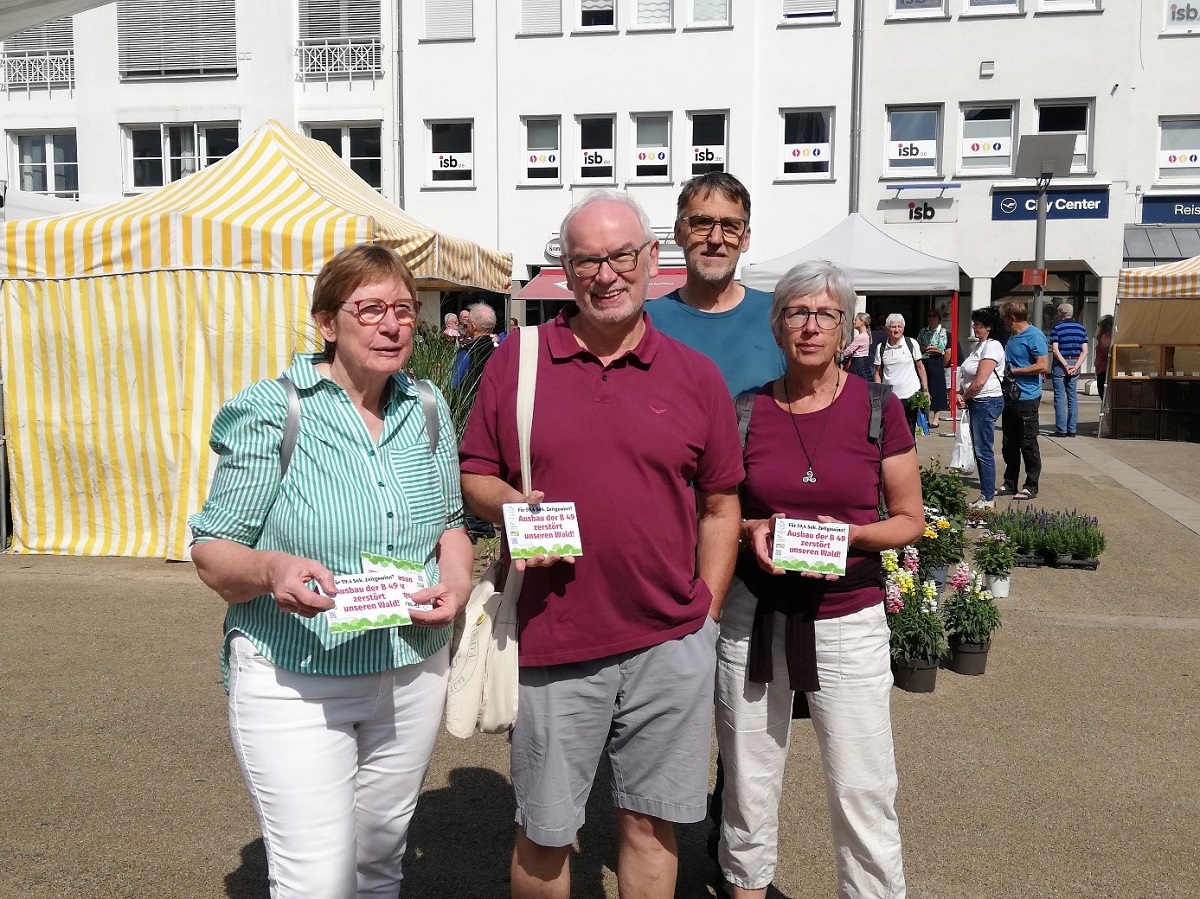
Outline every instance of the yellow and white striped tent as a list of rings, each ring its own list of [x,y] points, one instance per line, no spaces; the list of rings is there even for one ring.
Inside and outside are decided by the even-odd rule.
[[[318,346],[307,312],[314,274],[339,248],[365,242],[397,248],[423,288],[468,287],[508,292],[512,258],[438,233],[388,203],[350,171],[328,147],[271,121],[230,157],[153,193],[76,215],[7,223],[0,234],[0,355],[16,552],[186,558],[186,515],[200,507],[214,460],[206,444],[213,415],[223,401],[256,379],[275,376],[297,351]]]
[[[1120,338],[1114,338],[1117,342],[1150,345],[1173,344],[1200,344],[1200,301],[1200,260],[1200,256],[1153,267],[1121,269],[1118,278],[1116,328]],[[1191,300],[1183,304],[1178,300]]]

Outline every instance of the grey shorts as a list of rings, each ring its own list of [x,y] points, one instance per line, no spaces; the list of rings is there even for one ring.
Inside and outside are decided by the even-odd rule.
[[[705,816],[709,780],[717,627],[708,617],[696,633],[648,648],[581,663],[521,668],[517,719],[512,736],[511,773],[517,800],[516,822],[532,842],[544,846],[570,846],[585,819],[585,808],[602,752],[607,751],[613,775],[612,794],[615,807],[677,823],[695,823]]]

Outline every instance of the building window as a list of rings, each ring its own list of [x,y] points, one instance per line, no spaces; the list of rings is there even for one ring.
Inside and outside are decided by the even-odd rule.
[[[615,170],[614,166],[615,154],[615,120],[613,116],[579,117],[579,146],[580,150],[578,176],[579,182],[615,182]]]
[[[960,161],[960,171],[965,173],[986,172],[1011,172],[1014,124],[1014,108],[1010,105],[998,106],[962,106]]]
[[[1039,0],[1039,11],[1052,12],[1096,11],[1101,9],[1101,0]]]
[[[667,180],[670,176],[670,116],[666,114],[636,114],[633,120],[634,129],[633,176],[637,179]]]
[[[580,0],[580,29],[614,30],[616,26],[616,19],[615,0]]]
[[[987,13],[1009,13],[1021,11],[1021,0],[965,0],[964,12],[969,14],[976,13],[982,14]]]
[[[730,0],[689,0],[689,24],[695,26],[723,26],[729,24]]]
[[[921,18],[938,17],[946,15],[945,0],[889,0],[890,4],[889,18]]]
[[[309,136],[326,144],[365,182],[377,191],[382,191],[382,138],[380,125],[322,124],[309,126],[306,130]]]
[[[562,34],[562,0],[521,0],[521,17],[520,34]]]
[[[473,39],[473,0],[425,0],[425,39],[432,40]],[[375,6],[379,10],[380,4],[376,1]]]
[[[171,77],[175,78],[237,75],[235,0],[117,0],[119,75],[124,79]]]
[[[1186,179],[1192,181],[1200,181],[1200,118],[1166,119],[1160,121],[1160,130],[1158,164],[1158,177],[1162,180]]]
[[[1074,134],[1076,138],[1071,168],[1071,172],[1086,172],[1090,170],[1089,161],[1089,134],[1090,104],[1085,102],[1056,103],[1040,103],[1037,108],[1038,120],[1038,134]]]
[[[908,107],[904,108],[889,108],[887,112],[887,133],[886,168],[888,172],[899,174],[926,175],[938,173],[940,168],[938,150],[940,109],[936,107]]]
[[[785,23],[796,24],[810,24],[836,21],[837,13],[837,0],[783,0],[782,9],[782,18]]]
[[[1195,0],[1185,3],[1174,0],[1162,0],[1164,9],[1163,33],[1174,34],[1195,34],[1200,33],[1200,7]]]
[[[525,155],[523,159],[524,179],[527,183],[558,184],[561,180],[560,118],[556,117],[550,118],[528,118],[524,120],[525,140]]]
[[[127,126],[126,131],[130,152],[132,189],[137,190],[159,187],[178,180],[226,157],[238,148],[238,127],[234,124],[170,123],[172,124]]]
[[[429,182],[438,186],[473,186],[473,120],[460,120],[456,121],[432,121],[427,123],[430,153],[428,162]]]
[[[669,28],[673,25],[672,12],[673,0],[636,0],[636,25],[644,27],[658,27]]]
[[[71,132],[24,134],[16,136],[18,160],[17,168],[20,190],[33,193],[45,194],[72,199],[79,198],[76,134]]]
[[[382,75],[381,8],[378,0],[300,0],[297,56],[301,80],[328,80],[332,78],[378,77]]]
[[[832,148],[832,110],[781,110],[783,131],[782,152],[782,175],[786,178],[827,178],[831,172]]]
[[[727,113],[723,112],[689,113],[691,132],[691,144],[690,155],[692,176],[713,172],[722,172],[726,170],[727,156]]]
[[[49,89],[56,86],[72,88],[74,84],[73,29],[71,16],[66,16],[6,37],[3,42],[3,79],[9,89],[35,87]]]

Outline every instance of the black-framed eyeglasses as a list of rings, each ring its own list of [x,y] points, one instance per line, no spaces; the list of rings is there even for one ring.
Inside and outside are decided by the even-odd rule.
[[[812,316],[820,330],[829,331],[839,327],[843,320],[843,311],[834,309],[827,309],[811,310],[805,307],[785,308],[783,315],[784,324],[788,330],[801,330]]]
[[[684,217],[680,220],[693,235],[706,238],[710,236],[715,227],[720,226],[724,238],[733,240],[740,239],[745,232],[749,222],[744,219],[733,217],[716,218],[707,215],[697,214]]]
[[[564,259],[565,263],[576,277],[587,278],[594,277],[599,271],[602,264],[607,263],[614,273],[622,274],[633,270],[637,265],[640,253],[656,240],[652,238],[637,248],[630,248],[618,250],[605,256],[584,256]]]
[[[405,325],[410,324],[415,321],[422,305],[416,300],[405,300],[392,303],[386,303],[380,300],[359,300],[343,303],[343,307],[363,326],[371,326],[378,325],[384,318],[389,308],[393,311],[398,324]]]

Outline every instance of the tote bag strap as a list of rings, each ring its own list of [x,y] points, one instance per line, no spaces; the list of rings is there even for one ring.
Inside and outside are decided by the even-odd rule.
[[[530,442],[534,409],[539,341],[539,329],[535,327],[519,329],[520,348],[516,402],[517,427],[522,480],[521,485],[522,495],[528,494],[531,488]]]

